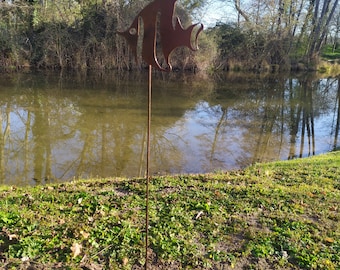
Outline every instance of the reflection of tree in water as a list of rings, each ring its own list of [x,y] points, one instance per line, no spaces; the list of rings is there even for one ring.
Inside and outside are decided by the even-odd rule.
[[[158,80],[153,84],[153,92],[152,127],[151,131],[152,135],[151,152],[151,172],[156,173],[176,173],[180,172],[188,161],[183,154],[183,150],[180,145],[185,145],[190,144],[182,136],[186,129],[182,121],[186,112],[195,108],[195,104],[200,100],[205,99],[210,96],[213,89],[212,84],[208,81],[202,81],[196,78],[196,80],[189,76],[179,76],[175,74],[171,76],[170,81],[166,79]]]
[[[338,148],[338,140],[340,125],[340,78],[338,78],[337,81],[337,95],[335,101],[335,114],[334,112],[335,117],[335,121],[334,136],[334,141],[333,145],[332,150],[337,150]]]
[[[208,117],[198,121],[203,128],[209,127],[210,131],[201,135],[200,142],[205,145],[206,157],[212,167],[219,168],[225,162],[233,163],[225,157],[233,155],[239,166],[242,166],[257,162],[287,158],[301,157],[305,155],[312,155],[316,154],[315,135],[315,118],[330,111],[334,96],[334,79],[326,80],[316,80],[310,77],[298,79],[279,77],[272,77],[268,79],[260,80],[245,89],[231,83],[218,90],[216,99],[204,109]],[[339,115],[335,127],[335,134],[339,133]],[[299,153],[295,154],[297,146]],[[211,105],[215,102],[219,105]],[[223,151],[224,155],[218,154]],[[218,160],[218,156],[223,158]]]
[[[89,175],[98,174],[98,176],[111,176],[109,175],[121,176],[126,170],[131,161],[139,150],[137,146],[140,145],[140,141],[139,134],[141,134],[144,128],[144,123],[138,120],[138,112],[131,112],[128,107],[123,106],[117,103],[112,96],[109,100],[103,101],[111,104],[103,105],[94,104],[91,106],[80,105],[79,110],[80,114],[79,119],[79,127],[82,127],[79,135],[79,139],[83,144],[82,150],[79,157],[79,161],[76,167],[77,175]],[[134,166],[138,167],[138,163]]]
[[[296,84],[290,83],[290,93],[289,97],[290,111],[290,149],[288,159],[290,159],[303,156],[305,152],[305,148],[307,145],[307,156],[314,155],[316,150],[315,139],[315,117],[320,115],[324,111],[330,111],[332,104],[334,101],[334,91],[337,80],[333,79],[319,80],[314,80],[308,77],[300,80]],[[298,155],[296,152],[297,145],[296,144],[299,136],[300,136],[299,149]],[[339,120],[339,115],[334,115],[337,123]],[[335,131],[335,140],[338,135],[338,131]],[[339,98],[335,98],[336,102]],[[336,147],[336,141],[334,147]]]
[[[16,141],[11,144],[8,138],[7,132],[2,130],[0,137],[1,141],[0,150],[1,163],[0,172],[4,175],[1,179],[9,178],[23,184],[31,183],[32,178],[37,184],[60,179],[70,179],[74,177],[95,177],[120,176],[144,174],[144,150],[146,123],[146,112],[147,84],[142,82],[138,76],[135,80],[110,80],[102,83],[94,81],[84,84],[52,76],[50,80],[45,78],[29,76],[17,81],[15,85],[5,91],[1,102],[1,120],[3,126],[7,125],[8,131],[12,124],[17,132],[10,138]],[[184,113],[193,101],[182,97],[188,94],[192,97],[199,92],[204,93],[201,89],[188,91],[182,90],[186,82],[170,82],[163,78],[155,80],[156,86],[154,98],[156,104],[154,109],[156,126],[153,131],[154,143],[154,169],[160,168],[171,171],[173,164],[177,162],[176,158],[167,163],[167,158],[171,158],[175,152],[172,141],[168,140],[169,134],[164,134]],[[166,91],[176,91],[180,94],[170,98]],[[8,101],[16,105],[11,107],[4,105]],[[9,110],[6,119],[5,107]],[[11,116],[14,120],[14,124],[10,122]]]
[[[0,183],[2,183],[5,177],[5,143],[8,137],[9,137],[10,127],[10,116],[9,114],[10,110],[8,110],[8,103],[0,108],[0,121],[1,125],[0,140]]]
[[[243,82],[225,84],[227,85],[218,90],[215,102],[219,104],[214,106],[210,105],[209,108],[215,107],[215,111],[210,109],[209,120],[209,126],[215,130],[209,134],[214,134],[209,141],[208,134],[204,135],[205,139],[203,143],[210,144],[210,153],[206,156],[210,161],[211,166],[215,168],[224,168],[228,162],[230,167],[242,167],[251,163],[268,159],[268,155],[277,157],[279,155],[277,150],[282,143],[282,125],[283,121],[282,116],[282,91],[278,88],[280,84],[277,80],[273,82],[269,80],[256,80],[250,85]],[[275,150],[272,148],[276,146]]]
[[[268,83],[264,84],[261,93],[258,97],[257,104],[261,104],[257,113],[258,121],[256,121],[258,124],[257,131],[258,137],[254,141],[256,144],[253,155],[252,162],[253,163],[260,161],[271,159],[279,159],[281,150],[284,145],[284,140],[283,136],[284,132],[284,101],[283,97],[284,93],[284,88],[285,78],[279,78],[273,83]]]
[[[304,79],[301,80],[296,88],[291,90],[291,101],[293,100],[292,96],[294,90],[297,92],[299,102],[294,107],[294,103],[292,103],[290,117],[291,115],[291,125],[290,134],[291,138],[290,143],[290,150],[288,158],[289,160],[298,156],[295,152],[296,148],[296,139],[298,135],[299,131],[299,124],[301,128],[301,137],[299,157],[303,156],[305,144],[305,136],[307,136],[308,144],[308,156],[315,154],[315,140],[314,119],[313,96],[315,93],[317,88],[315,84],[313,84],[311,80]]]
[[[222,131],[224,126],[225,126],[227,118],[227,109],[225,108],[221,108],[222,113],[221,114],[216,124],[216,128],[215,129],[213,138],[212,142],[211,151],[209,159],[209,160],[211,164],[214,160],[214,157],[216,150],[218,147],[218,141],[219,135]]]
[[[232,152],[229,148],[228,142],[231,138],[232,141],[231,133],[228,132],[228,103],[223,104],[223,106],[219,105],[214,105],[206,103],[200,103],[196,108],[195,113],[197,118],[200,125],[204,128],[200,134],[194,137],[198,140],[200,146],[199,151],[206,161],[201,163],[203,167],[202,170],[205,171],[209,171],[213,169],[224,168],[226,163],[225,157],[232,156]]]
[[[202,171],[244,166],[257,161],[262,161],[313,154],[316,148],[315,138],[317,131],[315,122],[322,113],[334,112],[332,131],[332,147],[336,148],[339,131],[339,79],[315,80],[310,78],[294,79],[272,76],[268,79],[256,78],[233,80],[229,78],[214,89],[212,83],[204,82],[187,77],[166,77],[155,78],[153,88],[152,149],[152,173],[177,172],[183,168],[191,170],[189,166],[198,167]],[[16,179],[17,183],[27,184],[33,177],[39,183],[61,179],[65,180],[75,177],[144,176],[147,84],[142,77],[124,78],[124,80],[108,78],[97,80],[81,77],[75,82],[54,77],[50,78],[26,76],[9,86],[7,82],[2,87],[0,79],[0,118],[2,125],[0,136],[0,172],[1,182],[5,179]],[[186,125],[191,121],[193,131]]]

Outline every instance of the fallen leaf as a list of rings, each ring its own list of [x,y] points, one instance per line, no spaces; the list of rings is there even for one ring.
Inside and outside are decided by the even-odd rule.
[[[313,193],[309,192],[307,192],[307,195],[310,197],[314,197],[315,195]]]
[[[59,220],[59,224],[61,225],[66,223],[65,219],[61,218]]]
[[[200,218],[200,216],[205,212],[201,211],[199,212],[198,213],[195,218],[196,220]]]
[[[21,260],[22,262],[26,262],[30,260],[30,258],[26,256],[22,257]]]
[[[82,230],[81,229],[80,233],[83,237],[84,239],[88,239],[90,235],[90,233],[86,232]]]
[[[78,243],[74,242],[71,248],[72,253],[72,257],[74,258],[80,255],[82,250],[82,245]]]
[[[336,206],[332,206],[328,208],[330,209],[328,210],[333,211],[335,211],[339,208]]]
[[[129,260],[127,259],[129,258],[125,257],[122,259],[122,263],[125,267],[127,265]]]
[[[218,191],[215,191],[215,195],[218,197],[222,196],[220,195],[222,194]]]
[[[329,243],[334,243],[334,239],[329,237],[326,237],[324,240]]]
[[[8,234],[8,237],[10,241],[15,240],[13,239],[18,239],[18,236],[15,234]]]

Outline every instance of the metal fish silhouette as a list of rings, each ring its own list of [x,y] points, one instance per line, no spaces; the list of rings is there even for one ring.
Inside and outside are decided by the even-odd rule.
[[[175,17],[175,26],[173,22],[175,3],[178,0],[155,0],[146,6],[136,17],[129,28],[123,32],[119,32],[117,33],[125,37],[132,50],[137,62],[138,60],[137,51],[141,28],[144,29],[141,54],[143,59],[150,65],[162,71],[170,71],[172,67],[169,61],[169,55],[176,47],[184,46],[194,51],[198,49],[197,43],[198,35],[203,29],[203,24],[194,24],[185,29],[183,28],[179,18]],[[159,34],[162,46],[162,51],[166,62],[168,66],[167,70],[161,66],[158,61],[156,52],[157,30],[159,30]],[[195,35],[194,40],[195,46],[192,45],[191,38],[194,28],[199,25],[199,27]],[[141,27],[141,23],[143,23],[143,27]],[[159,25],[159,29],[157,29],[157,25]]]

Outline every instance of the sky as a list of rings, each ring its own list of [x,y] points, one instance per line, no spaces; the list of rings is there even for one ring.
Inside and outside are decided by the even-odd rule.
[[[232,6],[230,2],[224,1],[224,4],[222,1],[210,0],[212,1],[208,4],[207,4],[205,8],[203,8],[202,13],[200,18],[202,23],[206,26],[206,28],[215,26],[217,22],[227,22],[236,21],[237,19],[236,13]]]

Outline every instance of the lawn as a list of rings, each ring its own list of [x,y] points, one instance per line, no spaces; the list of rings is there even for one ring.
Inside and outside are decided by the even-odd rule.
[[[334,47],[329,45],[327,47],[326,45],[322,53],[322,57],[328,60],[333,60],[340,59],[340,49],[338,45],[336,49],[332,48]]]
[[[149,223],[149,269],[340,269],[340,151],[309,158],[253,165],[243,170],[197,175],[157,176],[152,178],[150,188]],[[113,178],[71,182],[55,185],[31,187],[0,187],[0,269],[144,269],[145,257],[144,239],[145,235],[145,179],[117,179]]]

